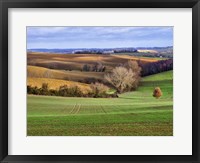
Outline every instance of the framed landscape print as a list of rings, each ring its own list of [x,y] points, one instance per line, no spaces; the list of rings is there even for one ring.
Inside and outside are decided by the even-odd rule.
[[[86,162],[108,162],[112,161],[119,162],[146,162],[150,161],[165,162],[199,162],[199,130],[198,85],[199,71],[198,67],[199,59],[199,2],[186,0],[176,1],[156,1],[152,0],[139,2],[134,0],[128,1],[80,1],[74,2],[66,0],[55,1],[51,0],[43,0],[39,2],[35,0],[20,1],[16,0],[1,1],[1,35],[2,33],[0,58],[1,68],[1,108],[0,129],[2,134],[0,138],[0,161],[5,162],[69,162],[73,161]]]
[[[27,123],[27,135],[32,136],[129,136],[173,136],[173,27],[113,27],[109,26],[105,27],[77,27],[27,27]]]

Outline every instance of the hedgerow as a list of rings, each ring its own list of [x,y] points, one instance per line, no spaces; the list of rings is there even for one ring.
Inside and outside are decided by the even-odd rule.
[[[112,94],[108,94],[105,92],[100,92],[97,96],[97,92],[96,91],[92,91],[87,93],[83,93],[81,89],[77,86],[68,87],[67,85],[60,86],[58,90],[53,89],[49,89],[49,87],[47,83],[43,83],[41,88],[39,88],[36,86],[33,87],[29,85],[27,87],[27,93],[30,94],[39,95],[54,96],[71,97],[83,97],[104,98],[111,98],[118,97],[118,95],[116,93]]]

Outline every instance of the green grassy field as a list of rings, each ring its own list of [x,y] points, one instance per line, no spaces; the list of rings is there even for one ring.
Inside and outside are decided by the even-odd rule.
[[[30,136],[85,136],[116,136],[114,135],[125,136],[127,135],[132,136],[169,136],[173,135],[173,72],[171,71],[170,71],[142,78],[141,85],[137,91],[122,94],[117,98],[83,98],[38,96],[28,95],[28,120],[27,118],[28,128],[27,135]],[[164,95],[160,99],[156,99],[152,96],[153,90],[156,85],[160,87]]]

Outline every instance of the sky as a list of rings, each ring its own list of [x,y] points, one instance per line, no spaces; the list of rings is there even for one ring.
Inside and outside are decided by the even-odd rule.
[[[109,48],[132,47],[160,47],[173,46],[173,27],[27,27],[27,49],[36,49],[40,48],[51,49],[60,49],[81,48]]]

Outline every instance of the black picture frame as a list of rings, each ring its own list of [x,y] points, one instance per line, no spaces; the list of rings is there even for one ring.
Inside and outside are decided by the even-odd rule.
[[[199,96],[200,88],[198,83],[200,82],[200,41],[199,43],[200,35],[200,4],[199,0],[94,0],[26,0],[0,0],[0,35],[1,33],[0,42],[0,161],[6,163],[13,162],[17,163],[26,162],[64,162],[133,162],[143,162],[141,163],[150,162],[177,162],[194,163],[200,162],[200,113],[199,109],[200,103]],[[192,112],[192,155],[122,155],[75,155],[68,155],[64,156],[52,155],[44,156],[46,155],[8,155],[8,101],[9,103],[8,94],[8,40],[8,8],[192,8],[192,103],[193,107]]]

